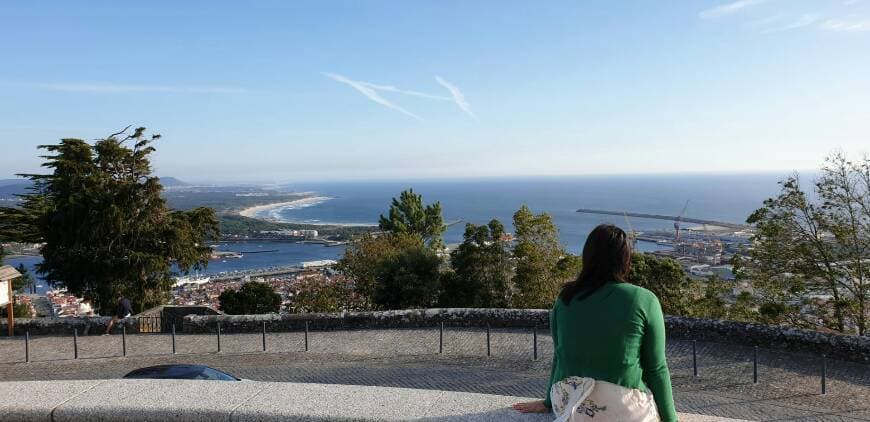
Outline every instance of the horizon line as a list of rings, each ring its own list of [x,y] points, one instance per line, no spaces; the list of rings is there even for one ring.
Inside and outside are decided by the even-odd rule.
[[[421,176],[399,177],[349,177],[327,178],[302,178],[298,179],[284,178],[270,180],[261,178],[255,179],[188,179],[182,176],[168,175],[154,175],[159,178],[173,178],[187,184],[207,184],[212,185],[224,183],[229,184],[250,184],[273,185],[278,184],[322,182],[391,182],[414,181],[478,180],[497,179],[552,178],[565,178],[588,177],[594,178],[617,177],[651,177],[698,175],[720,175],[724,176],[755,175],[768,175],[779,174],[785,176],[796,173],[802,174],[819,172],[817,168],[811,169],[735,170],[696,171],[698,170],[656,172],[595,173],[545,173],[537,174],[450,176]],[[0,176],[0,180],[26,180],[18,174],[7,176]]]

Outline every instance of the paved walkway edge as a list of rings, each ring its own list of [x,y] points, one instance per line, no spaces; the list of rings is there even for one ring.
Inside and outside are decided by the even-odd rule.
[[[48,421],[189,421],[217,422],[222,421],[387,421],[414,420],[441,421],[495,421],[540,422],[553,420],[551,415],[522,415],[509,408],[514,402],[534,399],[494,395],[400,388],[294,383],[205,381],[191,380],[120,380],[43,381],[0,382],[0,419],[37,422]],[[680,420],[689,422],[734,420],[707,416],[682,414]]]

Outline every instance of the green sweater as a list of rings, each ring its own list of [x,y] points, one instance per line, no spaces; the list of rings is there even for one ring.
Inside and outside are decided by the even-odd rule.
[[[554,383],[571,376],[587,377],[612,383],[631,388],[652,392],[662,421],[677,421],[665,351],[665,333],[664,320],[659,301],[653,293],[633,284],[613,282],[605,285],[582,301],[575,298],[569,307],[558,298],[550,314],[550,324],[554,346],[554,355],[545,404],[551,408],[550,389]]]

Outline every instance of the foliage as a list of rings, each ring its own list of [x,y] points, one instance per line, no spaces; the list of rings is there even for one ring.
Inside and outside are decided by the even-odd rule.
[[[396,309],[432,306],[436,303],[440,287],[440,268],[442,261],[431,248],[426,247],[421,236],[414,234],[388,234],[378,236],[366,235],[360,240],[349,245],[338,265],[339,271],[353,281],[354,292],[357,296],[355,303],[358,307],[368,309]]]
[[[360,296],[354,290],[354,286],[346,279],[342,277],[328,278],[319,275],[307,277],[295,285],[295,291],[290,311],[295,313],[352,311],[365,309],[365,304]]]
[[[730,306],[726,302],[724,298],[728,293],[729,288],[725,281],[716,275],[708,277],[705,283],[691,283],[703,289],[703,293],[693,303],[693,316],[711,319],[734,319],[730,313]]]
[[[22,275],[12,280],[13,287],[13,291],[18,292],[22,292],[26,288],[32,287],[35,283],[35,279],[28,269],[23,264],[19,264],[15,269]]]
[[[870,318],[870,269],[866,261],[870,255],[870,157],[856,162],[849,161],[843,153],[836,153],[827,158],[811,195],[804,191],[797,174],[780,182],[781,190],[778,196],[765,201],[763,207],[755,211],[747,220],[756,230],[748,257],[734,261],[738,279],[750,281],[758,294],[759,312],[765,322],[786,324],[799,327],[823,327],[845,333],[867,334],[867,325]]]
[[[505,236],[504,226],[497,220],[493,219],[486,225],[477,226],[470,223],[466,225],[463,242],[451,254],[451,265],[453,272],[444,275],[441,306],[456,307],[504,308],[510,306],[512,293],[512,279],[513,272],[509,244]]]
[[[413,188],[400,193],[400,198],[393,198],[387,217],[380,215],[379,226],[381,230],[395,234],[415,235],[421,237],[425,243],[434,249],[440,249],[442,245],[442,234],[446,229],[442,215],[440,201],[424,206],[422,196],[414,193]]]
[[[27,304],[17,303],[13,303],[13,314],[15,318],[30,318],[34,316],[31,313],[30,308]],[[3,305],[5,306],[0,307],[0,318],[7,318],[7,306]]]
[[[392,309],[425,308],[434,306],[439,298],[440,282],[440,267],[443,260],[431,249],[421,245],[399,249],[389,255],[377,266],[375,277],[374,303],[381,309]]]
[[[549,308],[565,283],[576,276],[579,266],[576,259],[568,258],[569,254],[564,250],[559,240],[558,231],[549,214],[544,213],[536,215],[524,204],[512,217],[515,228],[515,244],[513,253],[516,263],[513,281],[516,290],[513,296],[513,306],[521,308]]]
[[[657,258],[653,256],[633,252],[631,270],[626,281],[645,288],[651,291],[659,298],[664,314],[691,316],[693,312],[693,307],[698,291],[677,261],[667,258]]]
[[[280,310],[281,302],[281,297],[269,284],[258,282],[247,282],[238,290],[227,289],[222,292],[219,297],[220,307],[222,311],[228,314],[239,315],[244,315],[276,313]]]
[[[158,179],[151,174],[149,155],[155,150],[151,145],[160,135],[145,137],[145,128],[137,128],[131,135],[123,131],[91,144],[79,139],[63,139],[58,144],[40,146],[48,152],[44,165],[52,173],[24,175],[34,183],[30,192],[23,196],[21,208],[0,208],[0,236],[21,242],[44,242],[42,249],[43,261],[36,269],[48,282],[66,288],[75,295],[89,299],[102,311],[114,309],[116,295],[122,293],[141,309],[165,302],[171,285],[170,272],[172,262],[183,272],[204,267],[211,251],[205,242],[218,236],[217,222],[212,209],[198,208],[187,211],[170,211],[160,195],[162,188]]]
[[[377,227],[367,226],[336,226],[273,222],[232,214],[219,215],[220,233],[224,238],[239,237],[259,238],[268,237],[259,232],[264,231],[293,230],[317,230],[320,237],[332,240],[344,241],[352,239],[374,231]]]
[[[375,294],[379,281],[379,270],[388,259],[406,250],[423,248],[423,241],[419,236],[402,234],[386,234],[378,236],[367,234],[358,240],[348,245],[343,256],[338,262],[337,269],[343,274],[353,281],[354,291],[359,295],[362,307],[366,309],[377,309],[378,307],[375,301]]]
[[[728,319],[739,321],[755,322],[760,320],[760,315],[755,305],[754,300],[750,292],[744,291],[737,295],[734,303],[729,308]]]

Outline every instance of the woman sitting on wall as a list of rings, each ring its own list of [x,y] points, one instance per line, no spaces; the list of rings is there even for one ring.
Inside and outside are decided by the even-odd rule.
[[[670,376],[665,355],[665,334],[664,319],[658,299],[651,291],[623,282],[630,270],[631,248],[626,232],[612,225],[599,225],[589,235],[582,251],[583,267],[578,278],[563,288],[551,311],[550,321],[554,350],[550,380],[546,400],[514,404],[514,408],[521,412],[554,412],[558,421],[677,421],[672,394]]]

